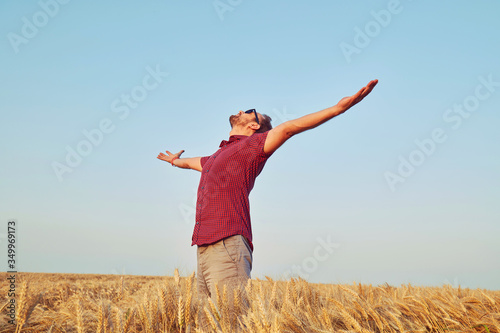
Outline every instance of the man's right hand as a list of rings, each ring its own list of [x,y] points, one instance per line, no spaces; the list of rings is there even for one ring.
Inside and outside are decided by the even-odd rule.
[[[159,159],[165,161],[169,163],[171,163],[172,159],[173,159],[176,157],[180,158],[181,154],[184,153],[184,150],[181,150],[181,151],[175,154],[170,153],[172,152],[166,151],[167,155],[166,155],[162,153],[158,153],[160,154],[156,157]]]
[[[184,152],[184,150],[181,150],[181,151],[175,154],[170,153],[172,152],[166,151],[167,155],[160,153],[157,157],[158,159],[171,163],[174,158],[179,157],[179,159],[175,161],[175,166],[180,168],[187,169],[191,169],[196,170],[201,172],[202,170],[201,161],[201,157],[187,158],[180,159],[180,157]]]

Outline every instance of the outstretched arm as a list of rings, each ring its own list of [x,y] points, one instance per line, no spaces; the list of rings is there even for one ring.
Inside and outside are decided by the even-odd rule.
[[[335,105],[326,109],[292,120],[283,123],[272,129],[268,134],[264,147],[264,152],[269,153],[273,152],[277,149],[290,138],[295,135],[318,126],[333,118],[338,115],[343,113],[356,104],[369,94],[378,82],[378,80],[373,80],[355,94],[351,96],[343,98]]]
[[[171,164],[173,159],[173,165],[182,168],[187,169],[191,169],[196,170],[201,172],[202,170],[201,161],[201,157],[187,158],[179,158],[185,150],[182,150],[176,154],[173,154],[166,150],[167,155],[161,153],[156,157],[159,159],[167,162]]]

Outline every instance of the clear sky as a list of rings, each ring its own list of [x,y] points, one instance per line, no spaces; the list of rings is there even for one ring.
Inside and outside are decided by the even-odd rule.
[[[194,222],[195,196],[200,174],[196,171],[177,169],[155,158],[160,151],[185,149],[184,157],[212,155],[229,135],[229,115],[251,108],[271,116],[275,124],[332,106],[376,77],[380,83],[364,101],[344,114],[319,127],[292,138],[269,159],[250,196],[254,244],[253,278],[301,275],[311,282],[434,285],[448,284],[500,290],[500,130],[500,26],[498,1],[291,1],[233,0],[181,1],[175,0],[83,2],[62,0],[10,1],[0,3],[0,173],[1,267],[7,270],[7,221],[16,219],[18,271],[158,275],[171,275],[177,266],[183,274],[190,274],[196,267],[196,248],[190,246]]]

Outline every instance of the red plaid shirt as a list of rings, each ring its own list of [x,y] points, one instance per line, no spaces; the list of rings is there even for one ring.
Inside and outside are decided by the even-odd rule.
[[[256,133],[250,136],[238,135],[231,136],[229,141],[223,140],[220,145],[220,149],[212,155],[201,158],[202,173],[198,190],[196,213],[196,220],[192,240],[192,245],[205,245],[214,243],[227,237],[239,234],[246,237],[253,251],[249,201],[248,196],[254,185],[255,179],[261,172],[267,160],[273,153],[266,154],[263,149],[268,132]]]

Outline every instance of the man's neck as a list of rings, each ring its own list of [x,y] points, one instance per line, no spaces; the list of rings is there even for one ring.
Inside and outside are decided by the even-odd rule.
[[[234,128],[230,131],[229,136],[238,135],[250,136],[255,133],[254,132],[254,131],[250,129],[249,129]]]

